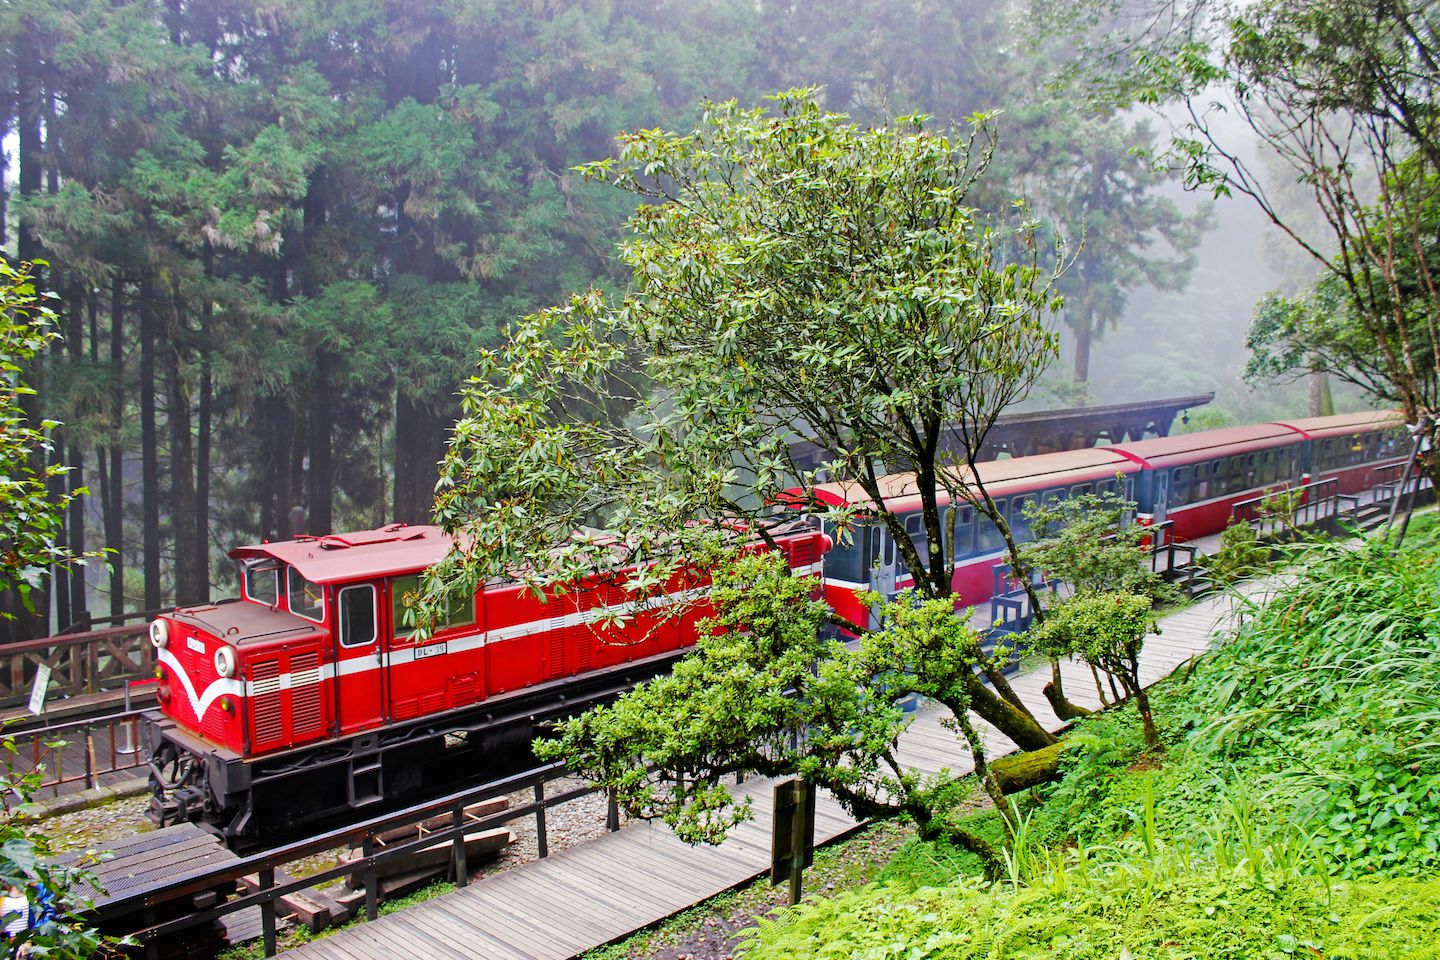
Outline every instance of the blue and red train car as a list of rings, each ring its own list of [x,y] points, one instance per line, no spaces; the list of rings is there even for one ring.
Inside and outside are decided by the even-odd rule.
[[[1173,537],[1185,541],[1224,530],[1236,504],[1271,491],[1334,478],[1340,493],[1353,494],[1376,485],[1380,472],[1404,461],[1407,451],[1398,414],[1380,411],[1227,428],[1035,456],[979,463],[977,473],[1020,542],[1031,537],[1022,509],[1030,502],[1108,491],[1134,501],[1144,522],[1172,521]],[[851,622],[864,625],[870,614],[858,594],[869,590],[888,597],[914,583],[888,530],[880,524],[860,522],[844,533],[829,530],[836,544],[824,560],[825,592],[831,605]],[[954,542],[942,547],[954,557],[953,589],[957,604],[974,605],[990,599],[994,588],[994,567],[1009,561],[996,525],[965,503],[953,504],[942,489],[936,493],[942,512],[941,530],[955,529]],[[886,507],[904,523],[923,558],[929,549],[920,514],[921,502],[913,473],[896,473],[879,479]],[[864,509],[874,505],[857,483],[826,483],[815,488],[814,495],[828,503]]]

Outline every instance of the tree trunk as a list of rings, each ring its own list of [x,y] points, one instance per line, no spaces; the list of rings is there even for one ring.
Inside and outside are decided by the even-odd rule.
[[[177,606],[196,605],[208,599],[206,586],[198,582],[200,559],[196,557],[194,455],[190,401],[180,365],[180,330],[172,330],[169,348],[163,351],[169,445],[171,533],[173,538],[175,601]],[[182,305],[177,303],[173,307],[177,324]]]
[[[68,462],[72,469],[67,478],[69,492],[74,498],[69,506],[68,528],[70,552],[78,557],[86,551],[86,500],[76,492],[84,486],[84,449],[80,444],[72,441],[69,449]],[[94,310],[93,297],[84,296],[78,284],[72,287],[69,337],[67,345],[70,361],[74,369],[78,369],[84,361],[84,310],[87,302],[91,311],[91,324],[93,330]],[[85,571],[85,566],[74,566],[70,579],[70,623],[88,624],[88,608]]]
[[[212,396],[213,392],[212,363],[213,344],[211,339],[213,312],[213,298],[207,288],[203,294],[203,301],[200,318],[199,355],[200,375],[198,403],[198,434],[196,444],[194,518],[194,550],[197,562],[196,586],[205,600],[209,600],[210,588],[210,469],[212,434]],[[207,241],[204,251],[204,272],[208,281],[213,272],[213,252]]]
[[[124,464],[121,446],[116,442],[109,447],[110,477],[101,480],[105,490],[105,502],[106,546],[113,551],[108,558],[110,565],[110,608],[112,617],[118,617],[125,612],[124,486],[123,482]],[[111,284],[111,317],[110,364],[115,376],[120,379],[124,368],[123,345],[124,298],[124,282],[117,277]],[[125,411],[124,397],[118,393],[113,399],[111,429],[118,438]]]
[[[309,532],[318,535],[331,534],[335,475],[333,452],[333,435],[335,415],[335,389],[332,383],[335,359],[329,352],[322,349],[317,351],[315,366],[315,392],[307,417],[309,465],[306,481],[307,489],[305,499]]]
[[[1044,685],[1042,691],[1057,718],[1065,722],[1069,722],[1089,715],[1093,712],[1069,701],[1066,697],[1059,682],[1058,667],[1052,674],[1052,681]]]
[[[413,524],[429,523],[432,514],[434,486],[438,476],[438,463],[444,456],[445,428],[440,418],[425,402],[411,398],[402,389],[397,391],[395,428],[396,432],[394,471],[394,521]]]
[[[964,683],[974,711],[994,726],[1022,750],[1034,750],[1049,746],[1056,742],[1056,737],[1039,725],[1033,716],[993,692],[972,673]]]
[[[159,459],[155,404],[155,363],[156,335],[152,283],[148,279],[141,282],[139,294],[140,329],[139,388],[142,458],[142,536],[144,591],[144,610],[158,610],[162,604],[160,560],[160,504]]]
[[[1086,313],[1084,322],[1075,328],[1075,337],[1074,378],[1077,383],[1088,383],[1094,324],[1093,310]]]

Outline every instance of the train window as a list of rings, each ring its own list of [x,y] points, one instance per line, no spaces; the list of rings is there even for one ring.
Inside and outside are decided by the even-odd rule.
[[[1032,539],[1031,522],[1025,514],[1026,508],[1036,504],[1039,499],[1036,495],[1027,495],[1022,497],[1017,497],[1012,503],[1012,510],[1009,519],[1012,535],[1016,543]]]
[[[1171,505],[1183,505],[1189,503],[1191,493],[1189,485],[1191,470],[1183,468],[1175,468],[1172,472],[1170,496]]]
[[[273,607],[278,604],[279,588],[278,567],[274,562],[248,563],[244,569],[244,592],[247,599]]]
[[[1260,478],[1261,484],[1270,484],[1275,482],[1276,474],[1275,451],[1271,450],[1267,450],[1261,455],[1262,463]]]
[[[1090,495],[1092,491],[1091,484],[1082,484],[1074,486],[1070,490],[1070,497],[1073,499]]]
[[[867,538],[873,533],[868,527],[852,523],[844,534],[831,524],[827,531],[836,545],[824,556],[824,568],[826,577],[857,583],[864,583],[866,579]]]
[[[309,581],[293,566],[288,568],[287,586],[290,611],[295,614],[318,623],[324,621],[324,591],[321,585]]]
[[[1201,463],[1193,466],[1192,502],[1206,499],[1209,495],[1210,486],[1209,473],[1210,465],[1206,463]]]
[[[1115,495],[1117,488],[1116,480],[1106,480],[1097,485],[1098,492],[1103,495]]]
[[[905,517],[905,528],[924,566],[927,570],[929,563],[928,552],[928,532],[925,528],[923,514],[915,513]]]
[[[358,647],[372,644],[377,636],[376,590],[373,585],[368,584],[343,588],[339,592],[337,602],[340,644],[345,647]]]
[[[974,552],[974,538],[975,534],[974,511],[970,506],[956,508],[949,508],[946,513],[944,527],[947,531],[953,530],[953,555],[957,560],[968,556]],[[954,513],[958,509],[958,518]]]
[[[393,578],[390,585],[393,635],[398,639],[407,637],[414,632],[413,626],[407,626],[405,620],[406,611],[405,600],[406,594],[415,593],[419,590],[419,575],[412,574]],[[444,623],[435,624],[433,632],[437,633],[444,630],[475,623],[475,605],[473,595],[461,598],[451,598],[448,615]]]
[[[977,521],[977,540],[976,547],[977,553],[984,553],[991,552],[1000,548],[1004,542],[1003,538],[994,523],[987,516],[978,516]],[[1006,500],[998,500],[994,504],[1001,515],[1005,514],[1008,505]]]

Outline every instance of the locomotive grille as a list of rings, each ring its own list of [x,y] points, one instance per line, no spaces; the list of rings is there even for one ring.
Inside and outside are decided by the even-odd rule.
[[[811,538],[805,538],[790,547],[789,552],[792,566],[800,567],[807,566],[815,561],[817,552],[815,541]]]
[[[280,691],[280,667],[278,659],[254,662],[251,669],[252,692],[253,746],[257,749],[280,740],[283,735],[283,716]]]
[[[290,662],[291,684],[292,733],[297,736],[317,732],[322,725],[320,673],[318,653],[313,652],[292,657]]]

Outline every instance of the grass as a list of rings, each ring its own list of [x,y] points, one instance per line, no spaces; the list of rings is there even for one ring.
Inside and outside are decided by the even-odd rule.
[[[1152,693],[1165,737],[1163,749],[1146,752],[1133,710],[1110,711],[1078,723],[1062,781],[1016,799],[1024,829],[1007,854],[1008,878],[990,886],[979,879],[976,865],[942,846],[911,841],[902,848],[875,884],[762,921],[742,949],[748,956],[795,959],[826,956],[1155,958],[1208,957],[1437,957],[1440,946],[1440,627],[1440,514],[1412,520],[1405,550],[1396,553],[1380,542],[1299,546],[1292,557],[1295,577],[1263,610],[1251,609],[1237,636]],[[994,811],[970,818],[980,830]]]

